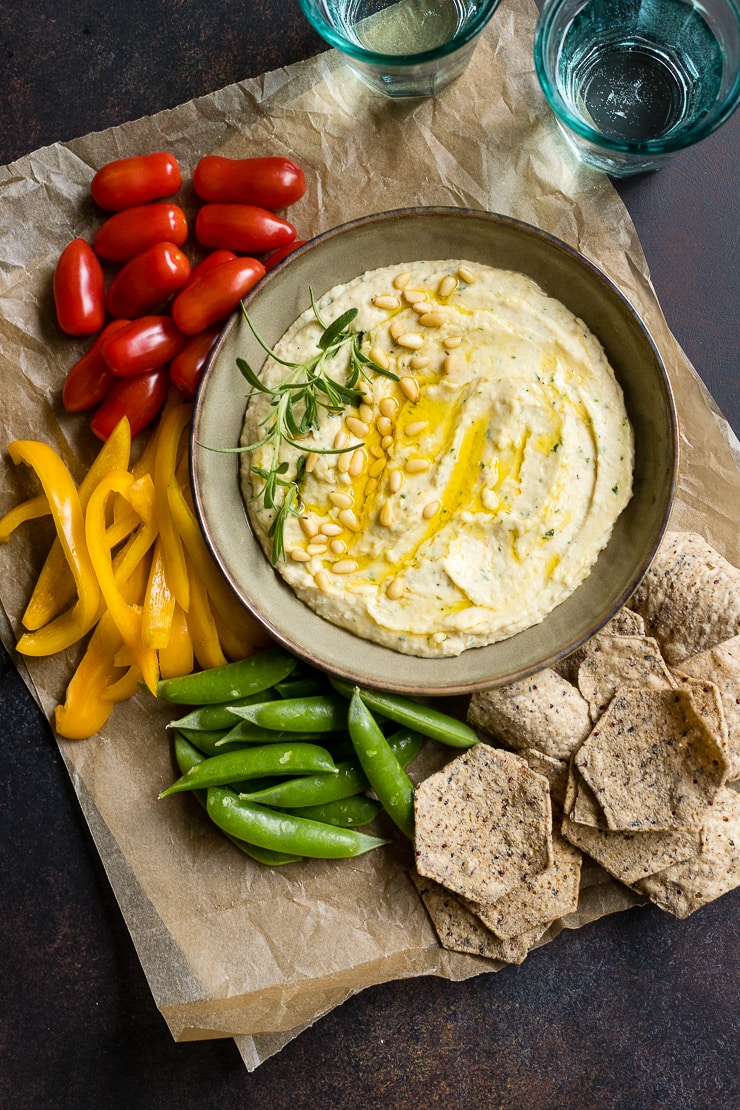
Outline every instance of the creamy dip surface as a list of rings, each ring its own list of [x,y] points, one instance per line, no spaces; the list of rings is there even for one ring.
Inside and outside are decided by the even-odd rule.
[[[304,515],[285,521],[285,557],[276,567],[299,597],[322,617],[366,639],[415,656],[450,656],[509,637],[543,620],[589,573],[632,493],[633,441],[622,393],[600,345],[583,322],[524,275],[465,261],[414,262],[370,271],[326,294],[317,304],[323,320],[329,323],[351,307],[359,309],[352,328],[362,333],[362,351],[397,374],[398,382],[370,371],[370,381],[361,380],[364,402],[337,414],[323,413],[319,430],[301,441],[308,455],[299,486]],[[252,525],[268,556],[273,546],[267,535],[275,514],[261,500],[263,482],[250,468],[273,466],[272,447],[242,454],[242,489]],[[274,347],[286,361],[300,362],[315,355],[322,330],[308,309]],[[249,400],[241,444],[259,442],[270,414],[270,397],[258,393]],[[269,357],[259,375],[273,387],[285,377],[286,368]],[[296,476],[300,451],[284,444],[279,457],[288,464],[285,478]],[[337,381],[345,380],[348,353],[344,348],[326,368]],[[317,453],[347,447],[342,453]]]

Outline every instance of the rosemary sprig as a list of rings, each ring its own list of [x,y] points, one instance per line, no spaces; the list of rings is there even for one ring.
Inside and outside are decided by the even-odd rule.
[[[300,488],[308,453],[335,454],[354,450],[360,445],[356,443],[343,448],[317,449],[298,441],[318,429],[322,410],[336,414],[342,413],[347,406],[359,406],[363,396],[358,386],[361,378],[370,381],[372,374],[380,374],[398,381],[397,375],[374,362],[361,349],[363,333],[351,329],[359,309],[350,308],[331,323],[325,323],[310,290],[311,309],[322,333],[317,342],[317,353],[303,362],[291,362],[279,356],[261,337],[245,310],[244,317],[257,342],[267,354],[289,371],[276,387],[268,387],[244,358],[236,358],[237,366],[254,394],[261,393],[270,396],[270,411],[261,424],[265,432],[257,442],[234,449],[239,452],[251,452],[270,444],[273,458],[268,468],[252,466],[252,472],[265,482],[260,495],[265,507],[276,512],[268,534],[272,541],[272,563],[276,563],[285,556],[284,537],[285,522],[291,515],[300,516],[303,510]],[[348,348],[348,367],[345,382],[340,382],[330,375],[327,365],[343,348]],[[279,461],[283,443],[303,452],[294,478],[287,478],[288,463]]]

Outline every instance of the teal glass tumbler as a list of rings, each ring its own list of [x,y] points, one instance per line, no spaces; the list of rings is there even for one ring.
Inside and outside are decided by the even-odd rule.
[[[480,35],[498,6],[500,0],[298,0],[301,9],[313,27],[330,45],[340,51],[353,71],[365,84],[391,98],[419,98],[435,95],[460,75],[468,64]]]
[[[618,178],[659,169],[677,153],[709,136],[729,118],[740,102],[740,0],[544,0],[535,31],[534,62],[542,90],[570,146],[582,161]]]

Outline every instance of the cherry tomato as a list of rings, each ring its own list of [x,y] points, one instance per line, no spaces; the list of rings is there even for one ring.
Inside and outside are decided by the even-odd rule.
[[[136,206],[116,213],[107,219],[94,236],[93,247],[99,257],[116,262],[125,262],[154,244],[165,241],[181,246],[185,243],[188,233],[187,219],[181,207],[167,202]]]
[[[105,299],[105,305],[111,316],[132,318],[150,313],[162,305],[170,296],[184,285],[190,275],[191,269],[189,260],[174,243],[160,242],[148,248],[125,263],[108,288]]]
[[[225,261],[231,261],[235,260],[237,256],[231,251],[224,249],[218,249],[210,252],[199,262],[192,268],[190,276],[183,289],[188,287],[205,274]]]
[[[300,240],[296,239],[291,243],[287,244],[275,251],[267,257],[264,263],[266,272],[271,270],[280,262],[300,246],[305,244],[308,240]]]
[[[240,301],[265,273],[263,263],[251,258],[236,258],[232,261],[224,262],[212,269],[186,289],[182,290],[174,299],[171,309],[172,316],[179,329],[188,335],[194,335],[227,316],[235,310]]]
[[[182,182],[180,169],[177,160],[170,154],[163,151],[149,154],[119,159],[109,162],[98,170],[91,182],[90,191],[95,203],[104,210],[117,211],[146,203],[152,200],[173,195],[180,189]]]
[[[102,344],[117,331],[127,326],[129,321],[122,319],[112,321],[104,328],[84,355],[72,366],[67,374],[62,391],[62,402],[66,412],[81,412],[97,406],[104,398],[115,379],[102,354]]]
[[[102,346],[102,355],[110,370],[118,377],[130,377],[166,364],[177,354],[185,341],[185,337],[169,316],[157,315],[147,315],[133,321],[106,340]]]
[[[192,336],[184,345],[170,363],[170,377],[172,384],[190,400],[194,398],[210,353],[214,346],[221,332],[221,325],[212,326]]]
[[[210,203],[201,206],[196,218],[196,235],[201,244],[207,247],[230,249],[237,253],[257,253],[276,249],[294,240],[297,232],[292,224],[264,208],[246,204],[232,204]]]
[[[304,172],[297,164],[283,157],[257,157],[237,159],[213,155],[209,155],[200,159],[194,172],[193,183],[196,194],[203,200],[210,202],[233,202],[250,204],[273,210],[286,207],[298,200],[305,193],[306,185]]]
[[[53,293],[59,326],[67,334],[78,336],[92,335],[102,327],[105,321],[104,278],[101,264],[89,244],[81,238],[75,238],[64,248],[57,262],[53,279]]]
[[[165,403],[169,390],[169,374],[166,367],[159,367],[153,370],[132,377],[116,379],[102,403],[92,416],[90,425],[93,432],[98,438],[106,441],[122,417],[126,416],[130,422],[132,438],[153,420]]]

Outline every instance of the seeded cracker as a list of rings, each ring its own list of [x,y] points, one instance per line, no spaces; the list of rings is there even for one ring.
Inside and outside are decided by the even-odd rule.
[[[636,888],[665,910],[680,918],[685,918],[698,909],[740,885],[740,794],[726,786],[717,795],[702,832],[702,847],[698,856],[670,867],[637,883]]]
[[[689,694],[684,691],[627,689],[617,694],[591,734],[576,754],[575,765],[594,793],[610,829],[626,831],[662,831],[700,829],[714,797],[726,776],[727,764],[715,738],[695,711]]]
[[[517,753],[523,758],[534,772],[541,775],[548,781],[553,812],[562,813],[564,805],[568,779],[569,763],[565,760],[557,759],[534,748],[528,748]]]
[[[548,926],[559,918],[577,911],[582,853],[553,830],[553,863],[544,872],[522,883],[519,887],[492,904],[484,904],[464,900],[465,905],[497,936],[503,940],[513,939],[529,930]]]
[[[566,804],[566,815],[563,819],[561,830],[566,839],[576,846],[598,863],[615,878],[626,884],[634,884],[639,880],[698,854],[700,850],[700,834],[696,832],[618,832],[577,823],[568,815],[570,811],[569,802],[575,795],[576,790],[583,785],[576,769],[571,766],[571,776]]]
[[[657,639],[667,663],[673,666],[694,655],[740,634],[740,572],[718,553],[700,536],[693,533],[669,532],[631,601],[630,605],[644,617],[648,633]]]
[[[641,616],[625,606],[621,608],[601,630],[600,636],[617,635],[645,635],[645,622]],[[553,669],[564,678],[576,686],[578,669],[588,646],[588,643],[553,665]]]
[[[577,682],[579,690],[588,702],[592,721],[597,722],[619,688],[637,686],[643,688],[662,689],[675,687],[676,683],[662,657],[657,641],[651,637],[631,635],[596,635],[585,647],[582,661],[578,669]]]
[[[447,949],[485,957],[505,963],[521,964],[532,947],[547,930],[543,928],[534,929],[515,937],[504,940],[498,938],[452,893],[438,884],[417,874],[412,874],[412,878],[434,927],[441,945]]]
[[[530,770],[525,761],[514,754],[479,743],[456,758],[440,771],[421,782],[415,790],[415,843],[416,867],[420,874],[471,900],[492,903],[524,881],[544,871],[552,862],[551,807],[547,780]]]
[[[725,750],[728,763],[728,780],[732,782],[740,780],[740,634],[683,662],[678,669],[678,675],[686,675],[698,680],[705,680],[713,684],[720,698],[725,728]]]
[[[499,688],[473,694],[468,713],[468,724],[489,734],[508,747],[517,750],[533,747],[555,758],[567,759],[591,730],[588,704],[576,688],[550,668],[541,671],[534,676]]]

